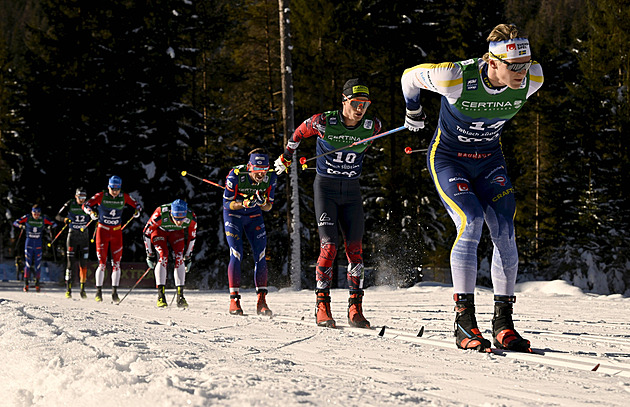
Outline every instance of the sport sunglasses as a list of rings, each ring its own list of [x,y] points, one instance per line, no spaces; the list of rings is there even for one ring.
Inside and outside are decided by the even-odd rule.
[[[355,109],[359,109],[360,108],[364,110],[368,108],[371,103],[371,101],[369,100],[349,99],[346,95],[342,95],[344,96],[344,101],[349,101],[351,106]]]
[[[508,69],[514,72],[520,72],[524,70],[529,70],[532,64],[531,60],[527,62],[523,63],[511,63],[504,60],[494,54],[494,53],[490,52],[490,54],[506,65],[507,69]]]

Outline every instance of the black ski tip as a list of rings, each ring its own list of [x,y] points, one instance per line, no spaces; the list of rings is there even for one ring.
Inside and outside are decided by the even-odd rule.
[[[383,337],[385,332],[386,326],[383,326],[378,334],[378,336]]]
[[[424,332],[424,328],[425,330],[424,326],[422,326],[419,331],[417,335],[417,337],[422,337]]]
[[[301,318],[302,321],[305,319],[303,315]]]
[[[597,364],[590,370],[593,371],[597,371],[600,366],[599,362],[598,364]]]

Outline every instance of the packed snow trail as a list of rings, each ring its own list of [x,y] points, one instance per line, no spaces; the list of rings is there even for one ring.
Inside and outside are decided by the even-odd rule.
[[[94,302],[94,290],[88,290],[88,299],[65,299],[63,289],[44,285],[42,293],[22,293],[16,282],[0,284],[0,390],[5,406],[119,405],[152,406],[193,405],[285,406],[312,405],[376,406],[425,405],[447,406],[474,405],[546,406],[551,404],[624,406],[630,394],[630,379],[618,373],[630,365],[630,330],[619,309],[628,309],[630,298],[584,294],[553,282],[555,293],[545,292],[546,282],[521,286],[515,311],[515,325],[536,349],[551,350],[530,360],[456,349],[452,338],[453,310],[451,287],[423,283],[407,289],[376,287],[367,288],[363,311],[374,327],[387,326],[382,337],[377,330],[319,328],[314,323],[315,294],[311,291],[271,290],[267,301],[276,318],[255,316],[255,291],[243,290],[241,303],[248,317],[228,315],[228,292],[187,290],[189,309],[157,309],[155,290],[134,290],[121,305]],[[489,336],[493,293],[483,288],[476,293],[479,325],[485,336]],[[346,325],[347,290],[332,290],[332,314],[342,326]],[[556,356],[600,362],[598,371],[549,364]],[[421,326],[425,327],[422,337],[416,336]]]

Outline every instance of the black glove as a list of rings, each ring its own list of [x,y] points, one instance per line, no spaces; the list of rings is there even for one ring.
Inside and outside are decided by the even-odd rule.
[[[153,253],[149,253],[151,254],[147,254],[146,261],[147,264],[149,268],[154,269],[156,269],[155,268],[157,264],[157,256]]]
[[[187,273],[191,270],[190,269],[192,262],[192,257],[190,256],[186,256],[184,259],[185,272]]]
[[[407,109],[406,114],[404,126],[411,131],[416,132],[425,127],[426,115],[421,107],[417,110],[411,111]]]

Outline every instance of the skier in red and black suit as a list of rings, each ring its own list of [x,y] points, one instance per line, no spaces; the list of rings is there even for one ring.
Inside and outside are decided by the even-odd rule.
[[[13,223],[14,227],[22,228],[26,231],[25,252],[24,283],[25,281],[24,291],[29,291],[29,279],[32,274],[35,278],[36,291],[40,292],[40,280],[42,252],[42,235],[45,228],[53,228],[58,227],[56,223],[52,221],[46,216],[41,214],[41,208],[36,203],[32,208],[30,214],[24,215]]]
[[[83,204],[83,209],[94,220],[98,220],[96,235],[96,248],[99,265],[95,273],[97,293],[94,299],[98,302],[102,301],[102,289],[105,273],[108,248],[111,249],[112,277],[112,300],[116,303],[120,301],[117,291],[121,274],[120,264],[122,255],[122,213],[125,205],[129,205],[135,209],[134,217],[139,217],[142,208],[130,195],[121,191],[122,179],[117,176],[112,176],[109,180],[107,191],[99,192]]]
[[[186,308],[188,304],[183,295],[185,282],[185,275],[190,269],[192,261],[192,252],[195,243],[197,226],[196,216],[192,210],[188,209],[187,203],[180,198],[169,204],[162,205],[155,210],[145,226],[143,233],[148,266],[154,269],[156,284],[158,291],[157,307],[164,307],[168,306],[165,295],[165,289],[167,272],[168,252],[168,246],[170,245],[175,263],[174,266],[175,270],[174,277],[177,290],[177,307]],[[159,256],[155,255],[153,247]]]
[[[370,324],[363,315],[362,308],[364,269],[362,251],[362,239],[364,232],[364,215],[359,182],[365,151],[372,143],[364,143],[317,158],[316,164],[317,173],[314,184],[315,212],[320,240],[320,253],[317,263],[316,286],[316,321],[318,325],[332,327],[336,326],[330,310],[330,290],[332,279],[332,265],[337,253],[339,225],[344,236],[348,261],[347,279],[350,292],[348,315],[349,324],[353,326],[369,328]],[[378,119],[366,113],[371,102],[369,98],[369,89],[361,79],[350,79],[344,84],[342,96],[342,110],[332,111],[314,115],[302,123],[293,134],[286,147],[285,151],[275,162],[275,168],[278,175],[290,166],[292,155],[303,139],[316,136],[316,153],[319,155],[373,136],[381,131],[381,124]]]

